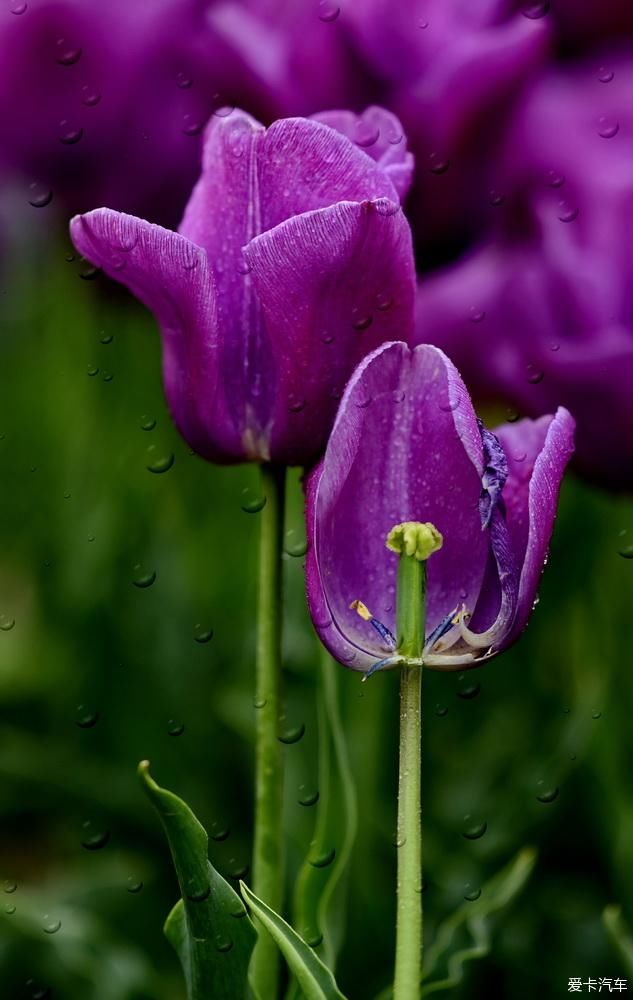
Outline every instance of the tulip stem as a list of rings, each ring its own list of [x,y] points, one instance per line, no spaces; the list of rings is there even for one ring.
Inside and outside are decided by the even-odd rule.
[[[282,569],[281,563],[285,499],[285,467],[272,465],[261,465],[261,483],[265,504],[261,512],[259,556],[256,656],[256,736],[253,892],[279,914],[282,910],[283,894],[282,815],[283,795],[283,758],[278,736],[281,678]],[[256,996],[273,1000],[278,996],[279,952],[272,938],[259,924],[258,937],[250,967],[250,978]]]
[[[401,667],[397,845],[397,907],[394,1000],[418,1000],[422,973],[422,936],[423,926],[422,887],[421,773],[421,721],[422,671],[421,666],[405,666]],[[404,656],[421,659],[424,645],[426,568],[425,562],[403,553],[399,559],[397,597],[397,626],[398,652]]]

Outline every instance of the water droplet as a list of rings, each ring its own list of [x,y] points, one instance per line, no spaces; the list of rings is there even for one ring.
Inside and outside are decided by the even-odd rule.
[[[147,462],[146,466],[147,470],[154,474],[162,474],[170,470],[173,466],[175,461],[175,457],[173,453],[158,453],[157,446],[152,446],[148,449],[147,456]]]
[[[201,903],[206,901],[209,897],[211,893],[211,887],[207,882],[201,885],[197,885],[191,879],[187,885],[186,898],[195,903]]]
[[[246,862],[239,864],[235,858],[230,858],[228,864],[228,873],[229,877],[235,880],[243,879],[247,876],[249,869],[249,864]]]
[[[354,402],[357,407],[362,409],[366,408],[370,405],[372,401],[372,397],[368,394],[361,393],[358,397],[354,399]]]
[[[439,153],[431,153],[428,159],[429,171],[436,175],[441,175],[447,172],[450,166],[450,160],[441,156]]]
[[[191,78],[187,76],[184,72],[178,72],[176,76],[176,81],[178,88],[183,89],[187,89],[191,88],[193,82]]]
[[[250,488],[242,489],[241,498],[241,508],[245,513],[252,514],[259,513],[264,507],[266,503],[266,497],[255,492]]]
[[[216,92],[213,96],[214,101],[220,105],[212,112],[214,116],[222,119],[227,118],[235,111],[235,107],[224,102],[220,94]]]
[[[462,834],[465,839],[472,840],[478,840],[487,832],[487,821],[476,822],[470,814],[467,814],[464,818],[464,825],[462,830]]]
[[[305,409],[306,405],[306,399],[296,394],[290,394],[288,397],[287,405],[290,412],[298,413]]]
[[[506,420],[511,423],[517,422],[520,418],[520,414],[516,409],[512,408],[507,408],[505,414]]]
[[[62,144],[69,145],[73,145],[79,142],[83,136],[84,132],[82,127],[75,128],[71,126],[67,120],[62,120],[59,126],[60,132],[59,139]]]
[[[515,453],[511,456],[515,461],[520,463],[526,460],[527,456],[527,453],[523,451]]]
[[[85,705],[81,704],[77,706],[76,724],[79,728],[86,729],[93,728],[99,720],[99,713],[95,710],[87,708]]]
[[[309,928],[305,928],[303,935],[305,941],[308,946],[312,948],[317,948],[323,941],[323,934],[316,930],[312,930]]]
[[[368,148],[375,144],[378,140],[380,135],[379,127],[371,123],[359,120],[356,126],[354,138],[355,144],[362,148]]]
[[[202,645],[208,643],[213,637],[214,633],[213,628],[199,623],[194,626],[194,641]]]
[[[619,122],[606,116],[601,116],[598,122],[598,133],[600,137],[607,139],[615,137],[619,131]]]
[[[400,389],[396,389],[392,391],[391,397],[394,403],[399,403],[403,402],[406,397],[405,391]]]
[[[7,915],[12,915],[16,912],[16,908],[15,904],[11,903],[6,903],[4,907],[4,910]]]
[[[286,729],[279,734],[278,737],[279,741],[288,745],[295,744],[301,740],[305,733],[305,724],[301,723],[300,725]]]
[[[372,314],[366,314],[358,317],[352,322],[352,326],[354,330],[361,332],[369,328],[373,322],[373,318]]]
[[[240,274],[245,276],[251,273],[253,269],[252,265],[245,257],[241,257],[237,265],[237,270]]]
[[[253,700],[253,704],[256,709],[260,709],[264,708],[267,703],[267,699],[264,697],[259,697],[255,696]]]
[[[479,323],[484,320],[486,315],[485,311],[474,306],[471,306],[470,311],[470,318],[471,322],[475,323]]]
[[[460,401],[458,397],[452,398],[452,400],[448,394],[443,394],[440,398],[439,409],[444,412],[454,412],[459,407]]]
[[[17,882],[13,880],[9,879],[3,882],[3,891],[8,894],[12,894],[17,890],[18,886]]]
[[[230,833],[230,828],[225,824],[220,821],[215,821],[211,824],[210,831],[210,835],[212,839],[218,842],[221,842],[227,839]]]
[[[233,948],[233,940],[227,935],[222,935],[220,934],[215,937],[214,942],[216,950],[221,953],[227,953]]]
[[[602,712],[598,710],[594,710],[592,713],[592,718],[593,720],[597,720],[601,718],[602,716]]]
[[[535,385],[539,384],[543,381],[545,372],[535,364],[528,364],[526,367],[526,378],[529,383]]]
[[[14,628],[15,624],[15,619],[4,614],[0,614],[0,629],[4,632],[9,632]]]
[[[147,589],[153,585],[157,578],[157,574],[155,570],[145,570],[142,564],[136,564],[133,569],[135,575],[133,581],[132,580],[133,585],[140,589]]]
[[[89,86],[85,85],[81,88],[82,94],[82,102],[85,106],[92,107],[97,105],[101,99],[101,94]]]
[[[537,787],[540,789],[537,793],[536,797],[538,801],[544,804],[548,804],[556,800],[559,795],[559,790],[558,786],[546,786],[542,780],[537,783]]]
[[[439,717],[445,717],[448,713],[448,709],[445,705],[437,704],[435,707],[435,715]]]
[[[481,895],[481,889],[477,887],[471,887],[471,883],[467,883],[464,887],[464,896],[463,898],[467,901],[471,901],[473,902],[479,899]]]
[[[326,23],[334,22],[338,17],[340,13],[340,7],[332,0],[319,0],[319,10],[318,15],[320,20]]]
[[[99,277],[101,273],[101,269],[97,267],[93,266],[86,266],[79,274],[79,278],[86,281],[93,280]]]
[[[608,83],[612,81],[614,77],[614,71],[611,70],[601,65],[598,72],[598,78],[600,82],[604,83]]]
[[[192,137],[198,136],[202,131],[205,123],[198,118],[190,114],[186,114],[183,118],[183,122],[182,131],[184,135]]]
[[[53,191],[49,188],[43,186],[36,182],[32,182],[29,186],[30,195],[28,201],[31,206],[37,208],[43,208],[49,205],[53,198]]]
[[[504,200],[504,196],[500,193],[493,189],[489,193],[489,197],[490,203],[493,207],[497,207],[503,204]]]
[[[17,15],[21,15],[27,11],[28,7],[27,2],[22,2],[22,0],[11,0],[10,13]]]
[[[303,558],[306,554],[308,545],[307,540],[303,532],[291,529],[286,532],[284,550],[288,555],[294,558]]]
[[[177,737],[183,734],[185,730],[185,724],[177,720],[169,719],[167,725],[167,730],[169,735],[173,737]]]
[[[137,894],[141,892],[144,886],[142,881],[132,876],[127,879],[126,890],[131,894]]]
[[[301,785],[299,788],[299,796],[298,803],[305,807],[310,807],[316,804],[319,799],[319,791],[315,789],[310,789],[305,785]]]
[[[108,383],[112,381],[113,379],[113,374],[107,370],[103,370],[102,374],[102,378],[104,382]]]
[[[387,293],[383,292],[381,293],[377,293],[375,299],[376,309],[382,312],[387,311],[393,306],[393,298]]]
[[[570,205],[567,201],[563,200],[559,202],[558,211],[558,217],[561,222],[567,223],[571,223],[578,217],[579,211],[578,207]]]
[[[247,911],[245,907],[238,901],[234,905],[230,911],[231,916],[236,919],[241,919],[247,915]]]
[[[72,66],[78,62],[83,50],[79,47],[74,48],[68,45],[64,38],[59,38],[56,43],[57,51],[56,61],[59,65],[66,66]]]
[[[96,826],[92,821],[88,820],[82,824],[82,832],[81,843],[84,848],[91,851],[103,849],[109,842],[110,838],[110,834],[109,830]]]
[[[480,694],[481,688],[479,682],[474,682],[466,684],[457,691],[458,697],[465,700],[471,700],[475,698]]]
[[[540,0],[540,2],[533,2],[525,4],[522,9],[522,13],[527,19],[536,20],[542,18],[550,11],[550,0]]]
[[[156,425],[156,420],[153,416],[143,415],[141,418],[140,426],[142,430],[147,431],[151,431],[155,429]]]
[[[324,868],[330,865],[334,861],[336,854],[335,848],[331,848],[333,849],[321,851],[316,857],[309,858],[309,862],[313,867],[320,868]]]
[[[43,924],[42,928],[45,933],[51,935],[57,933],[60,929],[62,925],[61,920],[50,918],[46,913],[43,918]]]
[[[558,352],[560,349],[560,343],[556,342],[551,342],[549,346],[550,346],[550,350],[553,352]]]
[[[29,990],[30,1000],[51,1000],[53,995],[51,987],[37,982],[31,978],[26,981],[26,986]]]
[[[625,559],[633,559],[633,542],[629,538],[629,531],[626,529],[622,529],[618,534],[619,541],[618,554]]]

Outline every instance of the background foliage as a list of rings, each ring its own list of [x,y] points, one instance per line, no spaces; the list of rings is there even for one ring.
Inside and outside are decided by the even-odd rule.
[[[130,297],[92,273],[64,241],[49,240],[5,261],[1,277],[0,386],[0,867],[0,979],[3,997],[66,1000],[180,1000],[184,994],[177,959],[160,930],[178,893],[161,829],[137,782],[136,764],[149,757],[155,779],[187,800],[210,833],[210,859],[235,885],[248,875],[251,816],[256,509],[261,506],[255,468],[212,468],[190,453],[169,422],[160,385],[159,341],[152,319]],[[632,502],[602,493],[568,476],[538,610],[516,648],[476,673],[425,676],[424,824],[426,932],[430,941],[438,924],[527,844],[537,848],[539,861],[525,890],[498,922],[492,956],[466,967],[466,978],[450,996],[560,996],[570,976],[631,976],[601,921],[605,905],[617,902],[633,922],[633,791],[630,779],[630,708],[633,691],[628,634],[633,546]],[[336,978],[351,1000],[374,996],[389,982],[393,955],[397,677],[378,675],[367,684],[340,668],[339,681],[359,803],[359,827],[351,865],[346,937]],[[298,473],[290,481],[285,563],[287,600],[285,726],[285,742],[288,899],[312,837],[317,787],[315,684],[319,654],[304,608],[302,566],[304,538]],[[487,829],[477,840],[463,835],[485,822]]]

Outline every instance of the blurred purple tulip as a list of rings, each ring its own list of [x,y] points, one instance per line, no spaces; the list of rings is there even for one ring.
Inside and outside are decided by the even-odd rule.
[[[395,524],[406,521],[431,521],[443,535],[443,546],[428,563],[425,664],[437,669],[469,669],[496,655],[514,642],[529,620],[548,550],[562,475],[573,449],[574,420],[562,407],[554,415],[501,426],[492,434],[477,420],[467,391],[455,367],[438,348],[422,345],[413,350],[398,342],[381,346],[358,366],[346,389],[324,457],[308,478],[306,515],[308,532],[307,581],[308,602],[315,627],[326,648],[345,666],[368,673],[381,660],[395,658],[395,582],[398,558],[384,546],[387,534]],[[360,601],[365,605],[362,619],[349,604]]]
[[[499,209],[498,225],[467,258],[421,281],[417,306],[417,337],[420,343],[430,341],[447,350],[477,394],[499,399],[533,417],[562,402],[573,414],[578,424],[577,455],[580,468],[606,486],[633,487],[633,261],[630,218],[633,207],[633,59],[612,58],[604,61],[611,79],[603,83],[599,62],[594,60],[565,71],[552,71],[538,83],[517,113],[506,143],[500,168],[505,172],[506,201]]]
[[[206,134],[202,175],[191,196],[178,234],[130,216],[102,209],[72,219],[71,235],[78,250],[112,277],[124,284],[154,312],[162,331],[165,387],[172,414],[184,438],[201,454],[214,462],[265,461],[303,465],[315,460],[324,448],[342,391],[357,362],[385,340],[412,335],[415,279],[410,230],[398,203],[411,163],[398,121],[387,112],[371,108],[367,118],[388,137],[399,139],[388,149],[374,142],[375,159],[343,134],[317,121],[285,118],[266,129],[242,111],[213,119]]]
[[[470,236],[494,211],[496,198],[492,161],[520,87],[532,77],[548,53],[551,34],[549,18],[529,17],[505,0],[424,0],[418,4],[405,0],[355,0],[342,10],[358,47],[377,80],[381,103],[391,108],[402,120],[418,166],[409,211],[419,243],[435,257],[457,240]]]

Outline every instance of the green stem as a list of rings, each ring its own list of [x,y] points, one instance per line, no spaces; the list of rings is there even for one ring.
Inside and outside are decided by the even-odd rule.
[[[285,468],[264,464],[261,468],[262,491],[266,501],[261,513],[259,559],[256,659],[256,709],[255,818],[253,868],[253,892],[276,912],[281,912],[283,899],[282,809],[283,801],[283,764],[282,749],[278,739],[278,724],[280,703],[281,671],[282,568],[281,561],[284,520],[285,486]],[[252,986],[259,997],[273,1000],[278,996],[279,952],[272,938],[260,925],[258,939],[251,962],[250,975]]]
[[[421,719],[422,671],[420,666],[403,666],[401,670],[400,703],[400,731],[397,841],[398,845],[396,951],[393,1000],[418,1000],[422,973],[422,935],[423,927],[422,894],[421,767]],[[400,556],[398,571],[397,613],[398,651],[404,656],[421,658],[424,644],[425,614],[425,563],[404,554]]]

